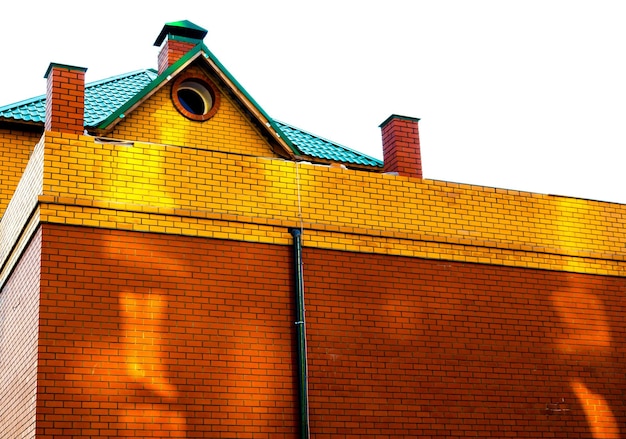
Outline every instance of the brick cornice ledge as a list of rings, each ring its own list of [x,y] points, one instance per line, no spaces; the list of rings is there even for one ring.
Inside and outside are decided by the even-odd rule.
[[[43,195],[39,197],[41,222],[142,232],[174,234],[287,245],[291,240],[288,228],[303,227],[305,231],[303,244],[307,247],[321,248],[332,250],[382,254],[539,269],[596,274],[623,276],[626,272],[626,254],[580,250],[573,248],[536,246],[503,241],[485,240],[447,235],[434,235],[413,233],[397,230],[351,227],[340,225],[302,221],[298,218],[283,218],[252,216],[226,212],[180,209],[179,208]]]

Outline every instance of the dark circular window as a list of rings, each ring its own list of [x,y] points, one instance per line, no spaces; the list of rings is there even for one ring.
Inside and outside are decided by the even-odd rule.
[[[209,82],[197,77],[181,76],[174,82],[172,90],[172,96],[175,106],[181,114],[192,120],[203,121],[208,119],[216,113],[219,101],[219,96],[214,88]]]

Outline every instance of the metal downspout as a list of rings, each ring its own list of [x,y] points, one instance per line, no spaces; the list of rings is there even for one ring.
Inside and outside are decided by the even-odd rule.
[[[302,248],[302,230],[294,228],[289,230],[293,237],[295,276],[296,316],[296,322],[295,322],[297,338],[299,392],[301,431],[301,438],[306,439],[310,438],[309,421],[308,392],[308,376],[307,359],[306,334],[303,271]]]

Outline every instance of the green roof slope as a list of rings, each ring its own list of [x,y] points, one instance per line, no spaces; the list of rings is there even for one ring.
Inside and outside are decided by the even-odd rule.
[[[154,69],[147,69],[132,72],[87,84],[85,88],[85,99],[84,124],[89,127],[97,125],[114,111],[136,95],[140,91],[149,84],[158,76]],[[0,119],[4,119],[38,123],[45,123],[45,108],[46,96],[42,95],[26,100],[0,107]]]
[[[282,131],[301,152],[304,155],[325,160],[369,166],[382,167],[384,162],[331,141],[312,134],[282,122],[275,121]]]

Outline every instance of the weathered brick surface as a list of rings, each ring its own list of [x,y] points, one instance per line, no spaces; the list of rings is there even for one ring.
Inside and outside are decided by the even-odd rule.
[[[0,438],[35,438],[35,427],[37,383],[37,348],[41,237],[41,233],[36,233],[8,280],[0,291]]]
[[[287,247],[71,227],[45,225],[43,241],[37,412],[37,438],[200,437],[294,437],[297,426],[293,339],[294,312],[291,299],[290,251]]]

